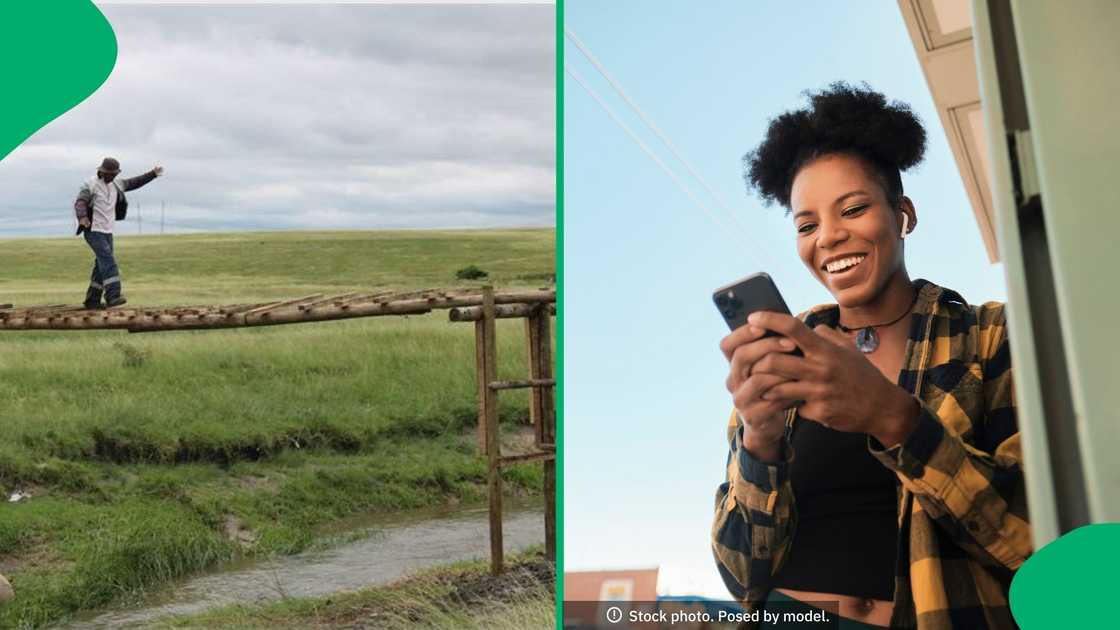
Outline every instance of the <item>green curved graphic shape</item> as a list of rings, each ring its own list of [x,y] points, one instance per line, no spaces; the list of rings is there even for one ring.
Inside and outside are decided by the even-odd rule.
[[[1050,628],[1093,628],[1116,627],[1116,589],[1115,570],[1120,564],[1120,522],[1083,526],[1068,533],[1038,550],[1021,566],[1011,584],[1010,599],[1012,614],[1023,630]]]
[[[111,73],[117,59],[117,42],[111,26],[99,9],[89,0],[56,0],[49,2],[6,2],[4,8],[4,19],[0,21],[0,56],[7,60],[5,66],[3,114],[0,118],[0,160],[5,157],[30,136],[56,118],[81,102],[101,86]]]

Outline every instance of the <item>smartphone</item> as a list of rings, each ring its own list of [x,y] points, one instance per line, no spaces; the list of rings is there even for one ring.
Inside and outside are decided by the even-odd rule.
[[[713,302],[732,331],[746,324],[748,316],[755,311],[771,311],[790,314],[788,307],[770,276],[762,271],[720,288],[713,293]],[[799,347],[790,352],[798,356],[804,356]],[[774,331],[767,331],[764,336],[778,336]]]

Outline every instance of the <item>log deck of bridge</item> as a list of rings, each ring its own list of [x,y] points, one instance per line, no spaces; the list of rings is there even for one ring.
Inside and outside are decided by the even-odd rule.
[[[332,296],[317,294],[294,299],[260,303],[213,306],[124,307],[99,310],[87,309],[81,306],[55,305],[16,308],[9,304],[0,304],[0,330],[74,330],[119,329],[135,332],[231,328],[337,320],[362,317],[412,315],[424,314],[439,309],[455,309],[482,306],[483,292],[474,288],[449,290],[431,289],[419,291],[387,291],[343,294]],[[525,308],[538,304],[555,302],[555,290],[541,290],[494,292],[495,305],[511,305],[498,316],[518,317]]]

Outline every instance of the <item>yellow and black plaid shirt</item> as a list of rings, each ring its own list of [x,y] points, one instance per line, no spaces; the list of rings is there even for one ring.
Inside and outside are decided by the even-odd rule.
[[[898,506],[899,537],[891,627],[925,630],[1017,628],[1009,610],[1008,593],[1013,574],[1032,552],[1013,390],[1011,363],[1003,303],[992,302],[970,307],[957,293],[917,279],[918,292],[899,385],[918,398],[922,408],[917,428],[903,444],[887,448],[869,435],[868,450],[900,479]],[[797,414],[789,410],[783,460],[771,465],[754,460],[740,445],[740,427],[734,412],[728,430],[730,445],[726,481],[718,488],[712,539],[717,566],[731,594],[752,610],[767,598],[772,576],[779,570],[795,539],[797,512],[788,470],[795,457],[788,438]],[[811,328],[817,324],[838,325],[838,306],[822,304],[799,316]]]

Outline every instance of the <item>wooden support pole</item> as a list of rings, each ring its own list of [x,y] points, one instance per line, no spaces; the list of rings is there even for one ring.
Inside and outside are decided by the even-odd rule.
[[[502,526],[502,503],[501,458],[499,435],[497,400],[497,391],[490,388],[488,384],[495,381],[497,376],[497,356],[495,303],[494,292],[492,286],[485,286],[483,290],[483,318],[481,322],[484,372],[480,389],[484,414],[480,421],[485,424],[486,455],[488,459],[488,472],[491,557],[491,571],[495,576],[504,572],[504,556]]]
[[[526,321],[527,337],[529,341],[529,354],[530,380],[537,382],[555,382],[552,372],[551,323],[548,311],[538,308]],[[532,395],[531,414],[536,434],[536,446],[555,442],[555,393],[549,388],[535,388]]]
[[[550,311],[543,308],[537,308],[527,320],[527,336],[529,340],[529,359],[531,379],[553,382]],[[555,448],[555,391],[547,386],[532,389],[532,409],[535,413],[534,424],[536,431],[536,447],[543,450],[548,446]],[[543,460],[543,489],[545,497],[545,555],[555,563],[556,543],[556,473],[555,458]]]
[[[478,407],[477,424],[478,451],[483,455],[487,455],[487,437],[486,428],[488,385],[486,377],[486,323],[480,318],[475,324],[476,360],[476,398]]]
[[[543,461],[544,474],[543,479],[543,490],[545,497],[544,513],[545,523],[545,559],[556,563],[556,464],[555,457]]]
[[[529,381],[535,381],[542,380],[539,362],[540,356],[540,335],[538,319],[535,315],[535,311],[530,311],[525,320],[525,333],[528,353],[527,362],[529,369]],[[530,420],[534,430],[534,443],[538,448],[543,439],[543,415],[541,407],[542,398],[538,389],[534,388],[530,395]]]

